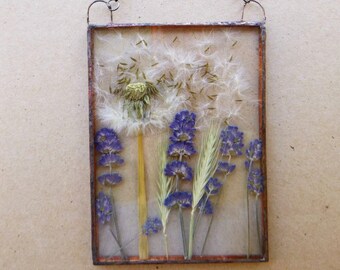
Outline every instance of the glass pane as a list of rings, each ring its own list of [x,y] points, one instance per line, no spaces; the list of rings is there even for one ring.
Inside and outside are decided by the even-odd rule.
[[[93,85],[95,101],[93,105],[96,149],[94,162],[95,174],[96,217],[98,254],[101,258],[123,260],[120,245],[126,256],[138,261],[141,230],[139,217],[138,190],[139,177],[138,164],[143,156],[144,162],[148,217],[162,217],[159,204],[166,205],[169,212],[166,228],[167,242],[162,230],[158,233],[147,237],[149,258],[158,255],[164,261],[167,252],[170,257],[176,255],[178,260],[198,256],[241,256],[262,255],[262,233],[261,172],[255,170],[261,167],[261,158],[251,153],[247,158],[245,154],[250,142],[259,138],[259,28],[215,26],[159,26],[123,27],[95,29],[93,40]],[[236,165],[236,169],[229,168],[229,173],[213,173],[207,178],[217,178],[223,185],[218,194],[214,194],[219,185],[213,179],[201,195],[193,187],[201,174],[207,171],[202,162],[204,150],[204,137],[214,128],[219,143],[217,160]],[[191,195],[177,192],[191,192],[195,203],[199,199],[199,204],[194,207],[181,208],[180,196]],[[157,185],[161,178],[172,183],[171,197],[160,194]],[[196,120],[187,127],[179,119]],[[160,159],[167,154],[167,163],[160,165]],[[247,193],[249,200],[249,238],[248,227]],[[210,202],[213,208],[213,214],[204,213],[203,208],[209,213]],[[250,169],[245,166],[247,159],[252,164]],[[182,172],[171,178],[170,173],[176,174],[176,169]],[[157,200],[159,194],[163,196],[161,201]],[[119,236],[114,226],[119,227]],[[168,173],[163,171],[168,165]]]

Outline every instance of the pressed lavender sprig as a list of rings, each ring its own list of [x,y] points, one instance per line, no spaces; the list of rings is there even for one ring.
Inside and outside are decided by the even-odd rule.
[[[193,171],[187,162],[183,161],[183,158],[188,158],[196,153],[193,143],[196,129],[195,130],[196,115],[188,110],[183,110],[176,114],[170,126],[172,133],[170,137],[170,144],[167,152],[169,156],[175,159],[167,164],[164,170],[164,174],[169,177],[175,177],[175,192],[171,193],[164,201],[164,206],[171,207],[178,205],[179,217],[180,220],[183,248],[184,257],[187,258],[187,250],[185,230],[182,208],[187,208],[191,206],[192,200],[192,193],[180,191],[180,184],[179,180],[184,180],[191,181],[193,177]]]
[[[243,132],[239,131],[238,126],[233,126],[227,125],[221,132],[220,136],[221,144],[220,151],[222,158],[227,158],[228,161],[220,160],[217,167],[216,174],[221,175],[223,178],[221,184],[224,184],[226,182],[227,178],[235,169],[237,165],[230,163],[232,156],[238,156],[242,155],[242,150],[244,145],[243,142]],[[201,251],[201,256],[203,255],[207,241],[209,235],[214,218],[214,213],[212,213],[204,240],[203,245]],[[215,210],[217,208],[220,201],[221,193],[220,191],[217,196],[214,206]]]
[[[95,136],[95,141],[96,149],[101,155],[98,162],[100,166],[109,167],[109,172],[99,176],[98,181],[101,185],[106,186],[110,186],[110,197],[102,192],[100,192],[97,201],[96,199],[97,213],[100,223],[104,224],[107,222],[114,222],[109,225],[115,227],[110,229],[112,235],[120,249],[121,255],[123,259],[127,259],[126,258],[124,251],[122,247],[116,213],[114,199],[112,192],[112,187],[118,184],[122,181],[122,176],[118,173],[112,171],[113,166],[117,166],[123,164],[124,160],[117,154],[122,151],[123,147],[117,135],[113,129],[103,128],[97,132]]]
[[[205,193],[205,188],[211,177],[214,175],[218,165],[218,156],[220,148],[220,139],[219,141],[220,128],[215,126],[216,125],[211,125],[207,133],[202,140],[202,144],[196,168],[195,175],[193,182],[193,198],[191,214],[190,223],[189,240],[188,255],[188,259],[191,259],[192,257],[194,239],[195,221],[195,214],[199,204],[201,200]]]
[[[249,143],[249,147],[246,151],[246,156],[247,160],[245,162],[245,166],[248,170],[247,183],[246,208],[247,206],[247,219],[248,223],[247,230],[247,258],[249,258],[250,252],[250,223],[249,200],[249,194],[251,193],[256,195],[255,201],[255,206],[256,222],[259,246],[261,250],[260,227],[258,217],[258,197],[262,194],[264,187],[264,179],[262,174],[261,169],[253,167],[255,162],[260,160],[262,156],[262,143],[260,139],[255,139]]]

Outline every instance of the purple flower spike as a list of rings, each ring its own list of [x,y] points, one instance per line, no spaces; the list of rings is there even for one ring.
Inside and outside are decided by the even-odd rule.
[[[110,153],[111,154],[105,154],[100,157],[99,161],[99,165],[101,166],[105,166],[116,165],[123,164],[124,162],[124,161],[119,155]]]
[[[98,181],[103,185],[107,184],[111,185],[115,185],[121,182],[122,180],[122,176],[118,173],[114,173],[116,172],[109,174],[105,174],[98,177]]]
[[[164,205],[169,208],[173,206],[177,205],[182,208],[187,208],[191,207],[192,203],[192,193],[188,192],[173,192],[175,193],[171,193],[164,201]]]
[[[156,234],[160,231],[161,231],[163,227],[162,224],[161,220],[157,217],[153,218],[148,218],[144,225],[143,226],[142,230],[143,234],[147,236],[151,235]]]
[[[262,144],[261,140],[257,139],[254,140],[249,143],[249,147],[246,151],[246,157],[250,160],[259,160],[262,156]]]
[[[212,204],[210,200],[209,199],[207,200],[205,196],[200,200],[200,201],[198,205],[199,210],[203,213],[202,214],[208,215],[212,215],[214,211],[213,211],[214,209]],[[204,204],[205,202],[205,206]]]
[[[176,157],[183,156],[188,157],[196,153],[196,151],[192,143],[182,142],[178,142],[169,145],[168,152],[167,152],[169,156]]]
[[[233,172],[235,170],[236,166],[235,164],[227,163],[229,162],[219,161],[217,171],[215,172],[220,173],[229,174]]]
[[[97,199],[96,200],[96,209],[97,215],[101,224],[105,224],[106,222],[110,221],[111,217],[112,210],[112,206],[111,202],[110,197],[106,195],[102,192],[100,192]]]
[[[183,110],[175,115],[174,121],[170,124],[170,128],[174,131],[178,131],[183,130],[189,131],[190,130],[194,132],[195,131],[194,126],[195,126],[196,116],[194,113],[190,112],[187,110]]]
[[[193,177],[193,172],[192,168],[190,168],[186,162],[180,161],[173,161],[169,163],[165,166],[164,173],[167,176],[178,176],[180,179],[185,180],[191,181]]]
[[[117,135],[114,131],[114,130],[106,128],[103,128],[96,133],[95,138],[95,142],[97,150],[101,153],[115,153],[120,152],[123,148]]]
[[[221,131],[221,145],[220,152],[224,155],[230,155],[234,154],[238,155],[242,155],[242,151],[241,151],[244,145],[243,142],[243,132],[238,131],[238,127],[236,126],[227,126],[226,128]]]
[[[247,186],[249,191],[251,191],[257,194],[258,195],[262,194],[262,193],[264,189],[264,178],[260,169],[252,169],[249,174],[248,178],[248,182]]]
[[[210,195],[214,195],[218,194],[219,191],[223,185],[217,178],[210,178],[208,182],[205,187],[206,192],[210,194]]]

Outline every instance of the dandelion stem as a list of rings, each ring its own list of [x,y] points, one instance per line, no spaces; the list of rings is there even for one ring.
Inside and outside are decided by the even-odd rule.
[[[248,174],[246,182],[246,192],[247,190],[246,198],[247,216],[247,259],[249,259],[250,251],[250,220],[249,203],[249,197],[248,182],[248,178],[249,178],[252,167],[252,160],[250,160],[248,171]]]
[[[139,228],[140,232],[141,232],[143,224],[147,221],[147,203],[146,192],[145,173],[144,160],[143,137],[143,133],[140,131],[137,138],[138,144],[138,196],[139,218]],[[148,259],[148,240],[146,236],[141,233],[139,238],[139,255],[140,259]]]

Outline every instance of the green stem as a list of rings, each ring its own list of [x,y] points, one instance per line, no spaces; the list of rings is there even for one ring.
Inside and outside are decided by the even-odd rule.
[[[194,226],[194,233],[193,231],[194,236],[195,236],[198,226],[198,225],[203,214],[203,212],[206,206],[208,200],[211,194],[211,193],[210,191],[207,195],[207,196],[203,204],[200,209],[195,221]]]
[[[222,190],[220,190],[220,191],[217,195],[216,203],[215,203],[213,208],[214,210],[213,214],[211,216],[210,221],[208,227],[207,233],[206,233],[200,255],[203,256],[204,251],[207,241],[214,218],[215,213],[221,197]],[[228,173],[227,172],[223,180],[223,185],[225,184],[227,177],[230,174]],[[230,162],[230,157],[229,159],[229,164]]]
[[[123,258],[125,261],[126,257],[123,247],[122,249],[122,245],[121,241],[119,228],[117,218],[116,209],[114,200],[112,192],[112,188],[111,190],[111,194],[112,208],[113,209],[112,216],[114,224],[114,225],[116,232],[116,238],[114,235],[112,231],[113,236],[117,239],[116,240],[116,241],[120,249],[122,258]]]
[[[166,257],[167,259],[169,258],[168,253],[168,245],[167,236],[166,229],[164,229],[163,232],[164,245]]]
[[[183,248],[184,258],[187,259],[187,252],[186,241],[186,237],[184,227],[185,229],[184,224],[184,220],[183,216],[182,209],[183,208],[179,207],[179,214],[181,229],[182,236]]]
[[[183,249],[183,255],[186,260],[187,257],[187,250],[186,239],[185,230],[184,219],[182,209],[179,205],[179,215],[181,230],[182,239]],[[176,176],[176,192],[178,192],[179,188],[179,178],[177,174]],[[182,161],[182,155],[179,156],[179,161]]]
[[[138,239],[138,237],[143,233],[138,233],[138,234],[126,243],[121,247],[120,247],[118,251],[114,252],[113,256],[117,254],[119,251],[120,253],[122,249],[127,247],[128,246],[136,240]]]
[[[259,208],[258,204],[259,202],[258,198],[259,196],[257,193],[255,203],[256,221],[257,231],[258,240],[258,243],[260,251],[260,253],[262,253],[262,249],[261,236],[260,232],[259,215]]]
[[[250,221],[249,204],[249,197],[248,182],[248,178],[249,178],[252,167],[252,160],[250,160],[247,179],[246,180],[246,187],[247,193],[246,198],[247,216],[247,259],[249,259],[250,253]]]
[[[189,261],[192,258],[193,250],[194,232],[193,234],[194,230],[194,226],[195,214],[195,208],[193,208],[191,212],[190,226],[189,239],[188,257]]]

